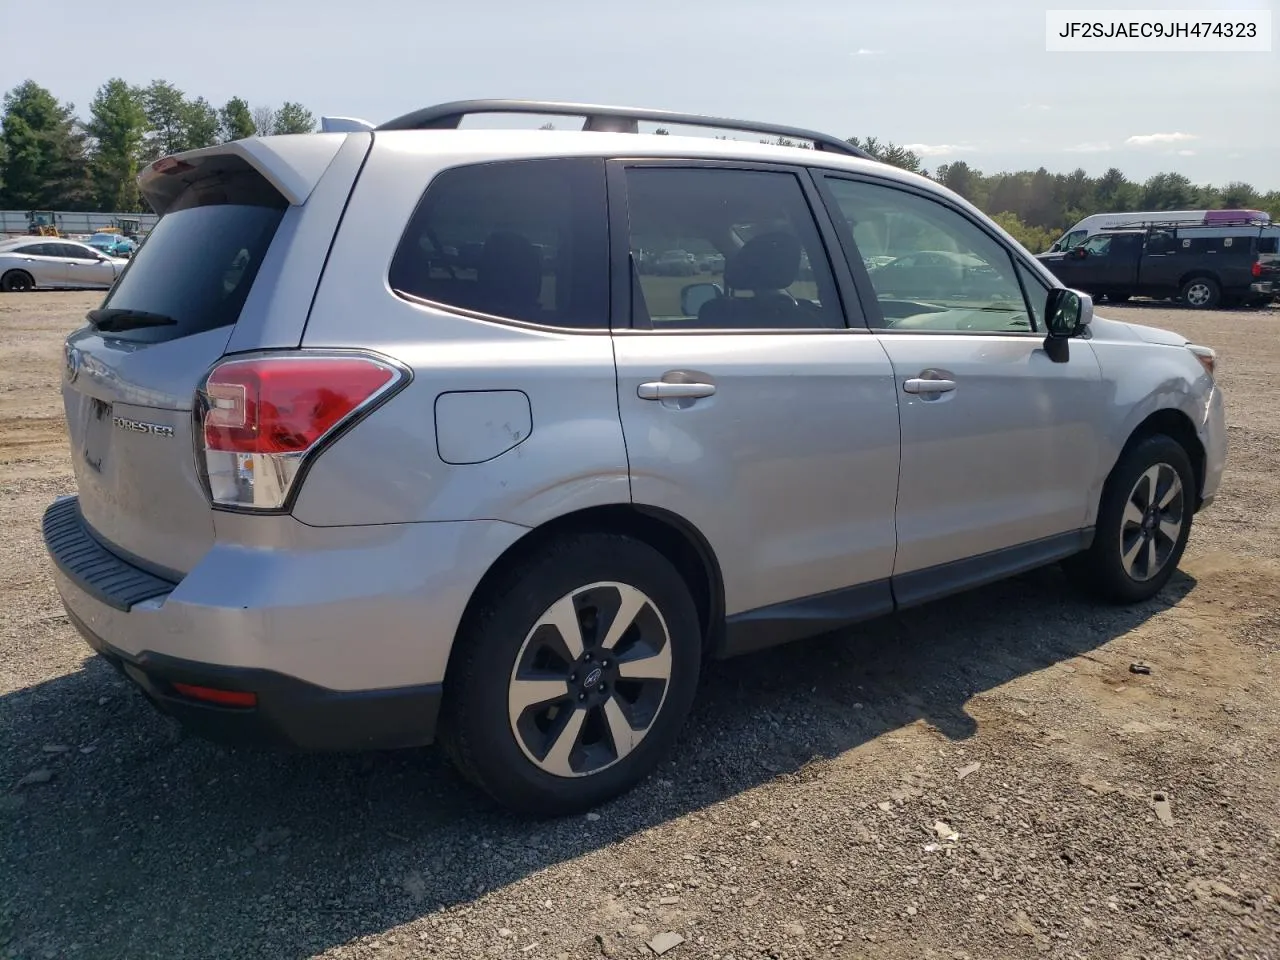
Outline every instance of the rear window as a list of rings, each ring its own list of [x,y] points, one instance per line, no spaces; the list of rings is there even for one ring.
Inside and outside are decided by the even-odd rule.
[[[1258,252],[1262,254],[1277,254],[1280,250],[1280,237],[1276,236],[1263,236],[1259,238],[1258,247]]]
[[[235,324],[287,207],[287,201],[256,172],[241,169],[200,179],[187,188],[164,214],[133,257],[104,302],[103,308],[135,310],[172,317],[175,325],[148,327],[111,333],[114,338],[157,343]]]
[[[452,168],[439,174],[430,184],[412,217],[390,266],[389,283],[397,293],[456,308],[541,325],[574,328],[606,328],[608,324],[608,245],[604,162],[593,158],[507,161]]]

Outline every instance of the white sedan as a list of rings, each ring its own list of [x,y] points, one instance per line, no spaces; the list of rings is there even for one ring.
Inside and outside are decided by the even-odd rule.
[[[33,237],[0,242],[0,291],[18,292],[41,288],[110,288],[129,261],[125,259],[109,256],[83,243],[54,238]]]

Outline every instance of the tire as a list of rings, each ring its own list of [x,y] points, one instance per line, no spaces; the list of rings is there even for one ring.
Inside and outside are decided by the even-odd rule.
[[[0,288],[5,292],[29,292],[35,288],[34,280],[31,275],[21,270],[10,270],[0,280]]]
[[[1142,602],[1154,597],[1168,582],[1182,557],[1190,532],[1197,494],[1194,473],[1186,450],[1169,436],[1158,434],[1140,441],[1123,455],[1104,486],[1091,548],[1063,563],[1067,573],[1076,584],[1101,599],[1122,605]],[[1149,509],[1150,480],[1156,480],[1155,509]],[[1152,548],[1156,563],[1151,564]]]
[[[558,816],[588,809],[630,789],[670,753],[695,698],[702,656],[702,637],[697,612],[688,588],[673,565],[649,545],[619,534],[578,534],[550,543],[498,578],[464,620],[446,679],[439,738],[460,773],[501,805],[534,816]],[[620,607],[634,612],[620,640],[612,640],[608,631]],[[564,640],[576,628],[580,641]]]
[[[1129,301],[1133,295],[1129,293],[1116,293],[1107,295],[1107,301],[1111,303],[1123,303]]]
[[[1184,304],[1195,309],[1211,309],[1217,306],[1221,298],[1221,292],[1219,284],[1210,277],[1193,277],[1186,282],[1181,289],[1181,298]]]

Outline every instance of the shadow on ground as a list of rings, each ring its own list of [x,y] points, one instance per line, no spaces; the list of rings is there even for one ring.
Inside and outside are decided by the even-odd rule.
[[[1096,648],[1133,628],[1195,587],[1182,574],[1151,604],[1122,609],[1094,606],[1072,594],[1054,567],[837,635],[713,666],[676,757],[631,794],[600,810],[598,821],[529,822],[494,811],[461,783],[434,750],[354,757],[294,756],[228,751],[183,736],[100,661],[92,659],[77,673],[0,698],[0,837],[0,956],[185,957],[300,958],[519,881],[537,871],[739,793],[922,719],[950,738],[963,740],[977,731],[965,705],[973,695]],[[41,766],[54,772],[49,783],[16,787],[19,778]]]

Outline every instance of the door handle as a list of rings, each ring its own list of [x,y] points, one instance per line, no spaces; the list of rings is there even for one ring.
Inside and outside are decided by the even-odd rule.
[[[940,379],[913,378],[905,381],[903,385],[904,392],[911,394],[925,394],[950,392],[956,389],[957,384],[954,380]]]
[[[688,383],[660,381],[652,381],[639,384],[637,394],[641,399],[652,400],[661,400],[687,398],[703,398],[711,396],[716,392],[715,384],[696,382]]]

